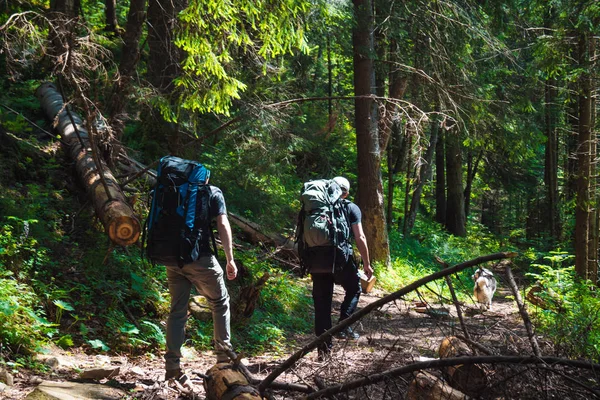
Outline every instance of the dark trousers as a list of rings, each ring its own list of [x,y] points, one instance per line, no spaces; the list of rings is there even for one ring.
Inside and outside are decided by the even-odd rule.
[[[332,327],[332,320],[331,313],[334,284],[339,284],[345,289],[345,296],[340,308],[340,321],[349,317],[356,309],[360,297],[361,291],[360,279],[358,273],[358,269],[355,263],[351,260],[341,271],[336,271],[336,274],[326,273],[317,273],[311,274],[313,285],[312,295],[313,299],[315,315],[315,335],[319,336]],[[331,338],[325,343],[326,348],[331,348]]]

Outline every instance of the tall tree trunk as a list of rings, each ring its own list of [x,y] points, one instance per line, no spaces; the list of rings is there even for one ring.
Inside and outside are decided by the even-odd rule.
[[[429,179],[434,153],[436,147],[439,130],[439,123],[438,119],[434,117],[431,123],[431,132],[429,144],[424,157],[422,165],[420,167],[418,182],[416,187],[412,195],[410,210],[407,217],[407,225],[406,234],[410,234],[414,226],[418,210],[420,205],[420,201],[423,188]]]
[[[119,66],[119,78],[114,85],[109,108],[109,113],[110,123],[113,128],[116,139],[120,141],[123,133],[126,118],[126,114],[125,106],[127,102],[127,98],[131,91],[131,83],[136,66],[139,60],[140,50],[140,41],[146,16],[145,11],[147,0],[130,0],[130,6],[127,19],[126,30],[123,36],[123,46],[121,58]]]
[[[398,112],[398,107],[394,100],[403,98],[407,87],[408,81],[407,77],[399,74],[396,67],[398,50],[396,41],[390,42],[390,57],[389,62],[390,68],[388,74],[388,83],[389,81],[388,96],[389,100],[387,100],[379,117],[379,144],[382,155],[386,150],[391,136],[395,118]]]
[[[588,279],[588,269],[589,251],[588,246],[590,214],[590,185],[591,121],[592,112],[591,107],[592,102],[591,79],[589,67],[588,33],[580,33],[578,46],[580,67],[583,71],[579,79],[579,115],[577,155],[576,198],[575,223],[575,266],[576,274],[582,279]]]
[[[149,0],[147,15],[149,27],[148,34],[149,59],[147,63],[148,67],[147,76],[150,83],[162,94],[168,97],[174,91],[174,79],[181,73],[181,64],[184,54],[174,43],[174,37],[178,24],[177,16],[188,4],[188,0],[172,0],[168,1],[154,0]],[[182,139],[180,134],[179,125],[164,120],[158,112],[150,118],[154,118],[152,126],[166,138],[167,146],[165,153],[180,154],[182,150]]]
[[[187,5],[187,0],[173,0],[169,1],[149,0],[148,7],[148,21],[150,27],[148,31],[149,61],[148,59],[148,79],[161,93],[168,93],[172,91],[173,87],[173,81],[179,74],[183,54],[181,50],[174,45],[174,35],[177,25],[177,16]]]
[[[443,130],[439,135],[436,145],[435,172],[435,189],[436,207],[435,220],[439,223],[445,225],[446,221],[446,190],[445,167],[445,133]]]
[[[462,237],[466,236],[466,221],[464,205],[464,193],[462,183],[462,153],[460,143],[460,136],[458,132],[452,132],[446,136],[446,159],[447,189],[446,228],[451,234]]]
[[[117,30],[118,24],[116,10],[116,0],[105,0],[105,10],[106,26],[106,30],[110,32],[116,32]]]
[[[546,190],[546,196],[547,210],[543,214],[549,217],[547,221],[550,236],[555,243],[559,241],[561,236],[560,227],[558,201],[558,139],[556,125],[556,109],[555,105],[556,97],[555,80],[549,79],[545,84],[545,122],[546,138],[544,179]]]
[[[393,218],[393,204],[395,184],[394,177],[393,147],[394,143],[394,138],[393,133],[390,138],[390,142],[387,151],[387,167],[388,177],[387,175],[388,183],[387,204],[386,219],[388,222],[386,227],[388,232],[391,230]],[[396,129],[392,126],[392,132]]]
[[[373,10],[371,0],[353,0],[355,16],[357,23],[352,35],[353,47],[354,82],[355,94],[355,118],[357,143],[358,188],[359,192],[358,202],[363,212],[363,224],[371,256],[374,261],[379,261],[389,264],[390,260],[389,248],[384,211],[383,192],[380,158],[379,140],[377,132],[377,110],[376,105],[372,98],[374,81],[373,61],[371,57],[374,48],[373,39]]]
[[[566,117],[567,121],[567,135],[565,139],[566,147],[566,156],[563,161],[564,169],[566,171],[565,194],[565,202],[570,202],[575,198],[576,188],[577,162],[577,136],[579,120],[578,119],[578,98],[573,93],[577,93],[578,90],[575,83],[568,83],[568,92],[569,92],[567,100],[568,108]]]
[[[328,80],[328,119],[330,123],[328,125],[329,133],[333,128],[333,124],[331,123],[333,120],[333,79],[332,81],[333,73],[333,67],[331,59],[331,48],[330,37],[331,35],[328,31],[327,38],[327,58]]]
[[[483,156],[483,150],[480,150],[477,155],[477,156],[474,160],[472,152],[469,152],[467,166],[467,170],[466,183],[464,192],[465,212],[465,216],[469,216],[470,212],[470,200],[472,189],[472,185],[478,170],[479,163],[480,163]]]
[[[51,11],[65,14],[71,18],[78,16],[81,8],[81,0],[53,0],[50,7]]]
[[[405,236],[407,233],[408,227],[408,223],[410,192],[412,184],[412,176],[413,176],[411,168],[413,164],[411,159],[412,151],[412,146],[413,138],[415,137],[414,126],[411,122],[408,122],[405,129],[407,137],[407,148],[409,149],[406,154],[407,158],[406,169],[405,188],[404,193],[403,222],[402,231]]]
[[[393,203],[395,187],[395,177],[402,169],[402,165],[404,161],[403,152],[406,147],[406,138],[402,132],[402,127],[400,121],[395,121],[392,127],[392,136],[388,145],[389,153],[388,152],[389,162],[388,160],[390,171],[389,170],[388,195],[388,231],[391,230],[393,223]]]
[[[594,80],[590,79],[590,117],[589,123],[590,129],[590,158],[591,164],[590,177],[591,181],[590,190],[591,207],[590,220],[590,232],[588,254],[588,278],[597,285],[598,275],[599,227],[598,223],[599,215],[599,210],[598,191],[597,186],[598,182],[597,169],[597,163],[593,161],[597,159],[597,135],[594,128],[596,125],[596,106],[597,102],[595,96],[591,95],[597,88],[592,85]],[[589,44],[588,48],[590,64],[590,71],[595,70],[596,64],[596,40],[592,35],[589,39]]]

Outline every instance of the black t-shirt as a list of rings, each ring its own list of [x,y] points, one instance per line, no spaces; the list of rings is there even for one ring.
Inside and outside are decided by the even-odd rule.
[[[219,188],[215,186],[209,185],[210,193],[209,199],[210,205],[210,211],[209,220],[213,220],[215,218],[220,215],[227,214],[226,206],[223,194]]]
[[[362,215],[359,207],[354,203],[350,201],[346,200],[345,199],[345,203],[347,208],[349,224],[350,224],[350,229],[353,227],[351,226],[362,222],[361,221]],[[351,229],[351,234],[352,234],[352,230]]]
[[[350,231],[350,235],[348,240],[342,247],[344,252],[347,257],[353,254],[352,245],[352,238],[354,237],[353,233],[352,226],[362,222],[361,221],[362,215],[359,207],[354,203],[348,200],[344,200],[344,205],[347,214]]]

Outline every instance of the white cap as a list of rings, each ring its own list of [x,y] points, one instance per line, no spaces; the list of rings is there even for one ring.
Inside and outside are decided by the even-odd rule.
[[[350,188],[350,184],[348,180],[346,178],[339,176],[335,177],[333,179],[342,189],[344,191],[348,192]]]

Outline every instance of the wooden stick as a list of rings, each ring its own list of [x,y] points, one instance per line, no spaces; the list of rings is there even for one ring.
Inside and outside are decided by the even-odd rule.
[[[512,271],[509,265],[507,265],[505,270],[509,286],[514,296],[518,306],[520,314],[524,322],[533,351],[535,356],[540,357],[541,353],[539,346],[535,337],[534,329],[524,304],[522,300],[516,283],[513,276]]]

